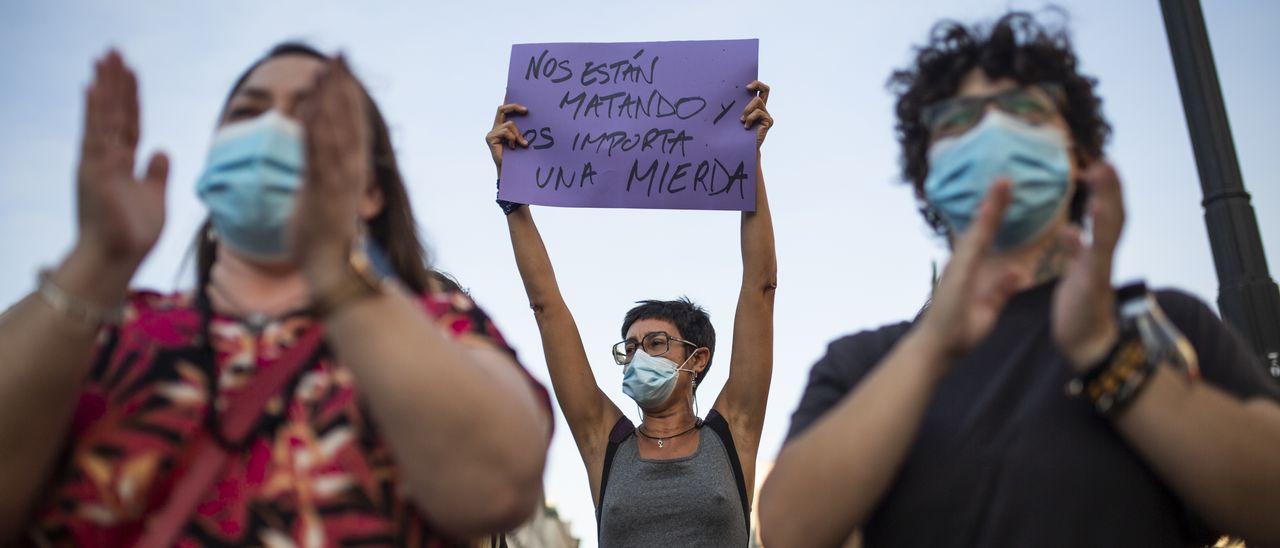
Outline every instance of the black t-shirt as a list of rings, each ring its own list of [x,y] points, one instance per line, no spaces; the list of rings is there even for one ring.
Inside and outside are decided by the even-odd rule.
[[[1051,339],[1050,316],[1053,283],[1026,290],[1011,299],[988,337],[953,366],[934,391],[918,433],[897,476],[862,530],[867,546],[1172,546],[1209,543],[1215,535],[1191,509],[1183,504],[1105,418],[1098,416],[1088,402],[1067,396],[1063,388],[1070,378],[1070,367]],[[1197,352],[1204,381],[1243,399],[1259,396],[1280,400],[1280,392],[1265,375],[1246,344],[1195,297],[1177,291],[1160,291],[1156,297],[1169,318],[1188,338]],[[837,339],[812,369],[801,403],[794,413],[788,439],[796,437],[853,390],[912,325],[905,322]]]

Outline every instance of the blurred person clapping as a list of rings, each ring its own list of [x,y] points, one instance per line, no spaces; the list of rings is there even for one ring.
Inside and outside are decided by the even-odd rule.
[[[202,173],[194,186],[210,217],[196,238],[197,280],[192,292],[167,294],[129,289],[130,278],[153,247],[164,224],[169,158],[157,153],[135,177],[140,111],[137,78],[117,51],[96,60],[86,99],[84,134],[77,183],[77,241],[63,262],[40,275],[37,290],[7,311],[0,322],[0,471],[0,530],[7,541],[25,535],[36,544],[117,545],[376,542],[401,545],[431,544],[509,529],[531,513],[541,498],[541,478],[551,426],[547,393],[524,372],[490,320],[461,292],[443,290],[428,267],[384,119],[342,56],[328,57],[302,44],[283,44],[252,65],[231,87]]]

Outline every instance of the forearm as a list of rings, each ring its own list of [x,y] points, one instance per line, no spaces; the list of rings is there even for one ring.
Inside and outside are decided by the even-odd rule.
[[[1196,509],[1212,523],[1230,533],[1264,545],[1280,544],[1280,522],[1274,519],[1280,504],[1280,421],[1273,403],[1256,402],[1253,407],[1205,383],[1191,383],[1179,378],[1180,373],[1168,367],[1160,367],[1131,406],[1115,421],[1120,432],[1183,500]]]
[[[507,216],[509,231],[516,262],[531,305],[536,312],[545,307],[563,303],[550,259],[543,240],[532,217],[529,206],[523,206]]]
[[[0,545],[17,533],[50,473],[65,437],[80,386],[89,366],[96,331],[59,315],[37,296],[29,295],[9,310],[0,322],[0,441],[0,509]]]
[[[754,212],[743,212],[741,224],[741,240],[743,271],[743,287],[771,294],[777,283],[777,266],[773,227],[760,159],[757,154],[756,193],[756,208]]]
[[[546,363],[559,406],[581,451],[591,452],[607,434],[602,424],[616,418],[611,411],[614,407],[599,389],[590,366],[576,321],[560,293],[551,262],[543,241],[533,220],[529,206],[524,206],[507,216],[512,244],[516,260],[540,333]]]
[[[0,441],[0,495],[0,538],[9,538],[20,525],[50,474],[64,440],[81,386],[89,368],[98,328],[60,314],[34,293],[16,304],[0,318]],[[111,266],[81,248],[71,254],[53,274],[54,283],[71,296],[101,307],[118,306],[124,296],[133,269]]]
[[[742,284],[736,306],[733,329],[732,355],[728,380],[717,402],[717,407],[748,436],[757,439],[762,423],[773,366],[773,318],[776,283],[776,259],[772,223],[761,169],[757,169],[756,188],[756,211],[742,213],[741,230],[741,247],[743,267]]]
[[[782,546],[838,546],[863,524],[892,482],[914,439],[941,371],[939,364],[945,362],[940,351],[916,331],[907,335],[855,390],[807,431],[788,444],[781,453],[761,494],[761,529],[766,544]]]
[[[382,433],[388,442],[418,504],[436,524],[452,534],[471,535],[515,526],[527,516],[538,500],[547,444],[550,418],[512,359],[496,349],[472,347],[453,340],[422,311],[419,304],[402,292],[396,291],[353,304],[326,319],[327,337],[339,359],[350,367]]]

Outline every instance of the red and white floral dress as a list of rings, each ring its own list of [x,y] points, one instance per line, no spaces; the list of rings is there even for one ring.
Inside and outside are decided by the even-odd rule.
[[[215,413],[222,410],[226,398],[254,381],[256,372],[275,366],[282,350],[291,346],[314,322],[303,314],[285,317],[255,329],[235,318],[213,314],[209,319],[210,345],[203,344],[204,321],[191,295],[132,294],[122,326],[105,331],[77,407],[64,456],[37,511],[29,540],[39,545],[130,546],[138,539],[148,516],[162,507],[174,484],[185,447],[208,423],[211,396]],[[434,532],[429,519],[409,504],[398,485],[399,470],[364,403],[351,373],[325,349],[301,368],[282,394],[274,397],[238,455],[233,455],[183,531],[179,546],[229,545],[286,546],[448,546],[454,544]],[[441,293],[421,297],[422,306],[438,325],[455,336],[480,336],[499,348],[510,350],[488,317],[463,293]],[[547,391],[530,377],[531,382],[551,412]]]

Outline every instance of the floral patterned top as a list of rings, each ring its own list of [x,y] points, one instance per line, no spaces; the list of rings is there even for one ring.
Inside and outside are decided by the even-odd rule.
[[[274,366],[281,353],[314,322],[301,313],[276,320],[256,329],[232,317],[214,315],[208,322],[212,352],[202,342],[203,321],[191,295],[132,294],[122,327],[105,331],[70,426],[68,447],[35,518],[30,540],[38,545],[125,546],[134,544],[144,527],[146,518],[163,506],[174,484],[185,446],[206,424],[210,395],[215,393],[213,409],[222,411],[227,397],[252,382],[257,371]],[[433,530],[428,517],[415,510],[397,485],[398,471],[389,448],[363,405],[351,371],[335,361],[323,346],[311,363],[303,365],[282,396],[271,399],[240,454],[233,455],[185,528],[178,546],[226,545],[295,546],[453,546]],[[510,351],[490,320],[466,295],[454,292],[421,297],[423,308],[452,336],[476,335]],[[548,393],[530,378],[551,413]]]

